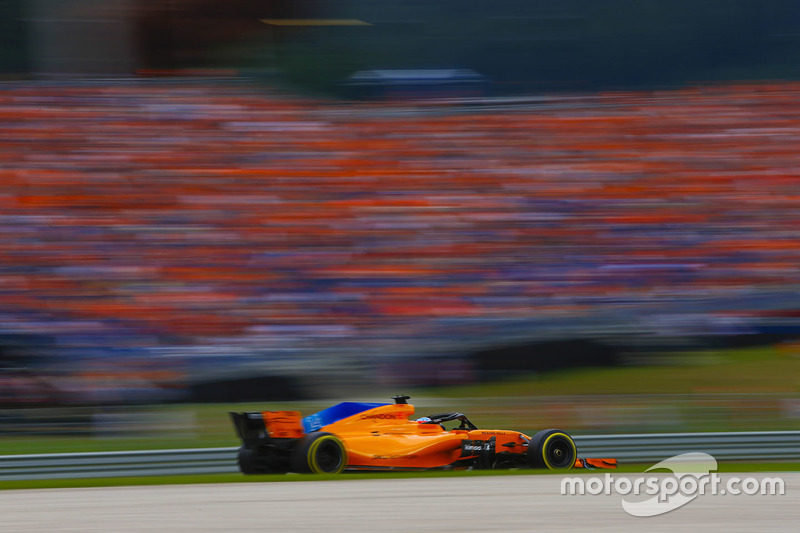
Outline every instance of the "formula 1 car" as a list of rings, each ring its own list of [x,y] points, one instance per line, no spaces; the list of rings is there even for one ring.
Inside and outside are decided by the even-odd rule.
[[[343,402],[304,418],[297,411],[230,412],[232,420],[242,444],[238,452],[238,467],[243,474],[294,473],[338,474],[344,471],[369,470],[484,469],[541,468],[553,470],[568,470],[574,467],[595,468],[616,468],[616,459],[579,459],[575,442],[567,433],[556,429],[543,430],[531,436],[516,431],[479,429],[462,414],[456,412],[437,414],[413,420],[409,418],[415,411],[414,406],[407,403],[408,396],[394,396],[395,404]],[[452,421],[459,424],[449,431],[444,424]]]

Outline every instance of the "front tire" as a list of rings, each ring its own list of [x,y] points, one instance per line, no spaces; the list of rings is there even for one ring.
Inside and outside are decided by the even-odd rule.
[[[348,458],[344,444],[339,438],[332,434],[324,432],[314,432],[308,434],[301,439],[293,453],[292,462],[293,471],[301,473],[332,474],[339,474],[345,470]]]
[[[577,449],[573,439],[563,431],[555,429],[548,429],[536,433],[532,438],[528,446],[527,457],[529,466],[533,468],[546,468],[552,470],[568,470],[574,467],[577,457]]]

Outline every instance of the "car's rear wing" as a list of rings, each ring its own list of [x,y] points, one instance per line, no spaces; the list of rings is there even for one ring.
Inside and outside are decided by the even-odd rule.
[[[300,413],[296,411],[265,411],[261,412],[229,412],[238,436],[246,445],[268,438],[275,439],[300,438],[305,434],[302,424]]]

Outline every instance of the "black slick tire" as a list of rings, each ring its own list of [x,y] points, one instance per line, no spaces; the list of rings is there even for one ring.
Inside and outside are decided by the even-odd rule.
[[[347,453],[343,442],[333,434],[324,432],[314,432],[306,435],[300,440],[292,455],[292,471],[300,473],[331,474],[338,474],[344,471],[347,466]]]
[[[532,437],[528,446],[527,457],[528,465],[533,468],[545,468],[551,470],[568,470],[574,467],[577,457],[577,449],[573,439],[566,433],[557,429],[548,429],[537,433]]]

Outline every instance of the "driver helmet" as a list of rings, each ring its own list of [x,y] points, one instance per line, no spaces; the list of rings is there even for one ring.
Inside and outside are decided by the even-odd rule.
[[[416,421],[419,423],[433,423],[432,419],[430,417],[424,416],[425,417],[418,418]]]

